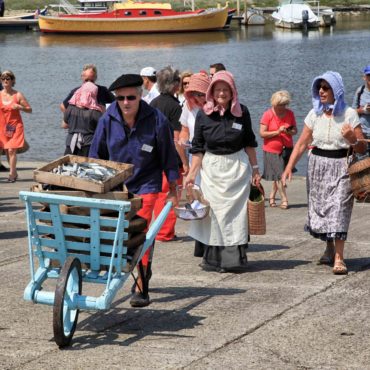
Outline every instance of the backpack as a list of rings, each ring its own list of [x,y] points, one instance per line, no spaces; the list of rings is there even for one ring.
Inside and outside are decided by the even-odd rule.
[[[360,106],[360,99],[362,94],[363,94],[365,87],[365,85],[362,85],[358,92],[357,97],[357,108],[361,107]]]

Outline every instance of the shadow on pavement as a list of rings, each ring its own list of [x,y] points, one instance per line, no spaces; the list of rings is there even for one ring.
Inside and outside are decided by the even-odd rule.
[[[16,230],[18,231],[14,231],[0,232],[0,238],[1,240],[8,239],[13,239],[24,238],[28,236],[28,231],[26,230],[21,230],[23,231]]]
[[[6,204],[0,204],[0,212],[13,212],[17,211],[24,210],[24,207],[22,206],[16,206],[12,205],[7,206]]]
[[[311,261],[299,260],[266,260],[262,261],[249,261],[248,266],[248,272],[256,272],[268,270],[282,270],[293,269],[297,267],[302,265],[306,265],[312,263]]]
[[[247,253],[252,252],[260,252],[273,251],[290,249],[290,247],[281,245],[262,244],[256,244],[252,243],[254,244],[249,244],[249,246],[247,252]]]
[[[106,311],[100,311],[93,314],[78,324],[72,346],[66,350],[78,350],[98,347],[104,345],[111,345],[128,346],[147,337],[151,339],[160,337],[167,338],[173,337],[180,338],[192,338],[192,335],[175,334],[180,331],[192,329],[202,324],[201,321],[207,318],[204,316],[192,315],[188,312],[214,296],[224,296],[237,294],[245,292],[245,290],[237,289],[205,288],[185,287],[169,287],[165,288],[158,288],[150,290],[151,294],[157,293],[166,294],[170,296],[151,300],[154,302],[170,302],[185,298],[195,298],[188,305],[166,310],[161,309],[155,310],[148,308],[137,309],[135,308],[116,308]],[[126,296],[114,302],[114,306],[116,306],[129,298],[131,296]],[[95,332],[95,334],[79,335],[78,331],[84,331]]]

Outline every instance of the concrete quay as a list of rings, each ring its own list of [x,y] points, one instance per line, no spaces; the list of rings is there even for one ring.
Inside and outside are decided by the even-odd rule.
[[[350,231],[345,253],[349,274],[345,276],[334,276],[330,267],[316,265],[325,245],[303,231],[306,214],[305,178],[296,177],[288,187],[290,209],[269,208],[266,201],[267,235],[252,237],[248,254],[249,270],[241,274],[206,272],[197,267],[201,259],[193,257],[193,242],[186,236],[187,224],[179,220],[177,230],[180,241],[156,244],[150,295],[152,303],[146,308],[134,309],[129,306],[131,279],[117,295],[110,310],[81,312],[72,347],[60,351],[53,340],[52,307],[23,301],[23,291],[30,279],[26,226],[23,206],[18,197],[19,190],[28,190],[32,182],[32,171],[39,163],[19,162],[19,180],[15,183],[6,183],[7,173],[0,173],[0,369],[226,369],[370,369],[370,237],[370,204],[355,203]],[[85,284],[82,292],[100,296],[100,287]],[[268,195],[269,182],[264,184]]]

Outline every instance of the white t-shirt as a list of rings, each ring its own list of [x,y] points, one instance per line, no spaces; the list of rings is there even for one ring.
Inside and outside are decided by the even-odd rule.
[[[191,110],[189,108],[187,104],[185,104],[183,108],[182,113],[180,119],[181,124],[189,129],[189,141],[191,142],[193,138],[194,134],[195,120],[197,113],[198,112],[200,108],[196,107]]]
[[[342,115],[338,116],[328,117],[324,114],[320,115],[316,114],[313,109],[309,112],[304,121],[305,125],[312,130],[313,141],[311,145],[324,150],[330,150],[347,149],[350,145],[344,138],[341,133],[341,130],[344,123],[348,123],[353,128],[357,127],[360,123],[359,117],[357,113],[353,108],[347,107]]]
[[[159,91],[158,90],[156,82],[152,87],[151,89],[146,96],[145,96],[141,98],[149,104],[155,98],[160,95]]]

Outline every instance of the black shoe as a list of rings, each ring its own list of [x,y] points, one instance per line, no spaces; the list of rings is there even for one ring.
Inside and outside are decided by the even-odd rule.
[[[150,303],[149,295],[144,296],[144,294],[139,292],[135,292],[132,297],[130,301],[130,305],[133,307],[145,307],[149,305]]]
[[[152,276],[152,272],[151,267],[150,269],[147,273],[147,274],[148,284]],[[131,293],[134,294],[136,290],[136,283],[135,280],[131,288]]]
[[[0,172],[8,172],[9,169],[7,168],[2,164],[0,164]]]

